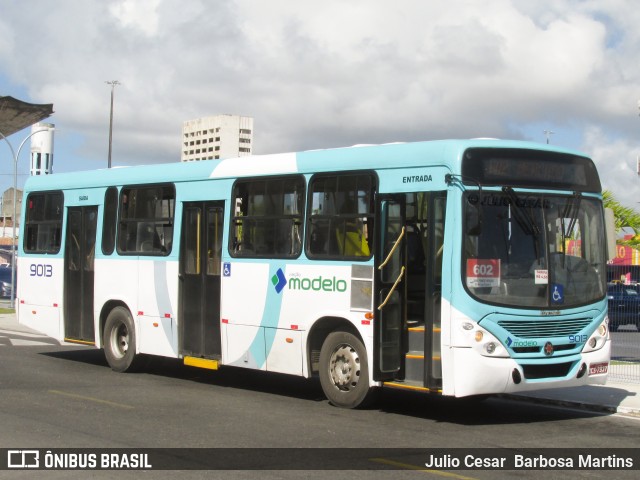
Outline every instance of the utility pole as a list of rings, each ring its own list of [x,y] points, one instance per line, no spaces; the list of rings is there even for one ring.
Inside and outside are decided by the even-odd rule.
[[[550,142],[550,136],[554,134],[555,132],[548,130],[544,130],[543,133],[545,134],[546,138],[546,143],[549,144]]]
[[[108,161],[108,168],[111,168],[112,162],[111,160],[112,156],[112,141],[113,119],[114,90],[116,85],[121,85],[120,81],[114,80],[110,81],[105,81],[105,83],[111,86],[111,92],[110,113],[109,136]]]
[[[16,269],[17,265],[16,254],[16,244],[17,232],[16,228],[17,218],[17,166],[20,153],[26,141],[36,134],[40,132],[53,130],[53,128],[49,127],[33,131],[26,137],[22,141],[19,146],[16,153],[12,145],[4,134],[0,130],[0,137],[6,142],[10,149],[13,156],[13,202],[12,231],[12,267],[11,283],[12,287],[10,301],[10,306],[13,310],[15,306],[16,291],[15,287],[16,283]]]

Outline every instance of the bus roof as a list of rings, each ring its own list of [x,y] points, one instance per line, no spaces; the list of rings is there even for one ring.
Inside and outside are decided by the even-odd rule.
[[[467,149],[477,147],[503,149],[528,149],[557,152],[580,156],[586,156],[577,151],[560,148],[552,145],[529,142],[491,139],[471,139],[467,140],[444,140],[359,146],[278,154],[256,155],[218,160],[167,163],[82,171],[30,177],[25,184],[25,191],[108,186],[113,185],[150,184],[171,181],[191,181],[212,178],[233,178],[251,176],[342,171],[365,169],[376,170],[405,167],[446,166],[454,173],[460,172],[462,156]]]

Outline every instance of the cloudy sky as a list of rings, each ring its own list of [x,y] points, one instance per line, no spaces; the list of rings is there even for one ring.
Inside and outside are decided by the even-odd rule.
[[[605,184],[623,204],[635,207],[640,200],[640,179],[636,174],[636,160],[640,152],[640,9],[634,0],[428,0],[234,0],[0,0],[0,95],[10,95],[32,103],[54,103],[55,114],[48,121],[55,123],[55,172],[106,167],[107,160],[110,88],[104,81],[117,80],[122,84],[115,89],[113,165],[175,162],[179,160],[182,121],[220,113],[254,116],[255,153],[260,154],[374,143],[452,138],[493,137],[546,142],[544,130],[553,131],[549,142],[583,151],[595,159]],[[0,147],[0,189],[11,185],[8,146]],[[26,148],[20,162],[20,184],[24,181],[28,168]],[[26,130],[9,137],[15,148],[30,131]]]

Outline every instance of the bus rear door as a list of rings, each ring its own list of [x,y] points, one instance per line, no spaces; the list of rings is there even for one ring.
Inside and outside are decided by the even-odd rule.
[[[182,356],[209,359],[221,359],[220,304],[221,284],[220,280],[224,206],[224,202],[218,201],[184,203],[182,226],[182,233],[179,274],[180,283],[179,292],[179,351]]]
[[[82,207],[69,207],[68,211],[66,232],[64,266],[65,271],[64,284],[64,334],[65,340],[80,343],[95,344],[93,311],[94,301],[94,263],[98,206],[84,206]]]

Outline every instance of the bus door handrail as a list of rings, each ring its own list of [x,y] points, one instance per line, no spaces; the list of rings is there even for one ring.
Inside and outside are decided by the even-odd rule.
[[[381,311],[389,301],[398,284],[402,279],[403,276],[405,272],[405,268],[406,267],[402,266],[400,273],[397,278],[386,297],[382,304],[378,306],[378,310]]]
[[[396,250],[405,234],[405,226],[403,226],[401,232],[393,246],[387,256],[383,263],[377,268],[380,270],[382,270],[390,260],[395,250]]]

